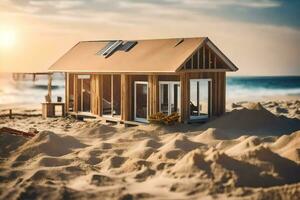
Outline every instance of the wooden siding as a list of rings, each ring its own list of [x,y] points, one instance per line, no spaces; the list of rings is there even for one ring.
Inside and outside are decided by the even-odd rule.
[[[188,121],[189,115],[188,102],[189,104],[189,87],[188,74],[186,73],[182,73],[181,75],[180,73],[180,78],[181,96],[181,114],[180,121],[186,123]]]
[[[69,110],[69,96],[70,92],[69,92],[71,88],[69,82],[70,80],[69,73],[65,73],[65,112],[66,114]]]
[[[130,76],[125,74],[121,74],[121,119],[127,121],[131,120],[132,113],[131,110],[132,92],[132,88],[130,82]]]
[[[148,97],[149,107],[149,116],[154,114],[158,112],[160,110],[158,109],[159,103],[159,87],[158,76],[156,75],[149,75],[148,78],[148,83],[149,93]]]
[[[91,75],[90,84],[91,82],[91,113],[96,115],[100,115],[102,111],[102,92],[100,92],[102,88],[102,83],[101,78],[102,80],[102,75]]]
[[[79,104],[78,99],[79,99],[80,89],[78,87],[79,83],[78,85],[79,82],[78,79],[78,75],[74,75],[74,110],[73,108],[74,112],[78,112],[79,111],[78,109],[79,105],[77,104]]]
[[[211,70],[216,72],[225,71],[230,71],[230,67],[226,65],[220,57],[212,50],[205,44],[204,45],[200,47],[184,62],[179,71],[187,72],[195,70],[199,71],[203,71],[204,70],[209,71]]]

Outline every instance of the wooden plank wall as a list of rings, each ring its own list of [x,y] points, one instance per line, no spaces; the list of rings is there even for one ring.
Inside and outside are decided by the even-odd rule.
[[[123,120],[127,121],[131,120],[131,114],[132,116],[131,109],[132,91],[132,90],[130,82],[130,76],[125,74],[121,74],[121,120]]]
[[[230,69],[222,60],[218,55],[205,44],[203,46],[198,48],[183,64],[181,67],[182,70],[188,70],[186,71],[198,69],[197,70],[201,69],[212,70],[218,70],[222,69],[226,70]]]
[[[189,107],[188,109],[189,103],[189,95],[188,90],[189,92],[189,87],[188,74],[186,73],[182,73],[181,75],[180,73],[180,78],[181,96],[181,114],[180,121],[186,123],[188,121],[189,117]]]
[[[69,100],[70,82],[69,84],[70,80],[69,73],[65,73],[65,112],[66,114],[69,110]]]
[[[96,115],[100,115],[102,112],[102,91],[101,93],[102,87],[102,75],[101,75],[93,74],[95,75],[91,75],[91,80],[90,78],[91,84],[91,113]]]
[[[78,102],[80,90],[79,92],[78,88],[78,84],[79,86],[78,81],[78,75],[74,75],[74,109],[73,107],[74,112],[78,112],[79,102]]]
[[[148,115],[150,116],[158,112],[160,110],[158,109],[159,103],[159,88],[158,75],[149,75],[148,78],[148,83],[149,93],[148,97],[149,107]]]

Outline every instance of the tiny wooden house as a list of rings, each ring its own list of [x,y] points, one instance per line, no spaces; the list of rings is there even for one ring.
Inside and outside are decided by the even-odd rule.
[[[225,111],[226,72],[239,70],[208,38],[183,38],[179,39],[162,39],[127,41],[118,40],[114,41],[84,41],[77,44],[50,67],[50,71],[57,72],[65,72],[66,76],[66,114],[94,115],[123,121],[147,122],[148,117],[158,112],[169,114],[175,112],[180,113],[180,122],[190,122],[208,119],[213,116],[222,115]]]

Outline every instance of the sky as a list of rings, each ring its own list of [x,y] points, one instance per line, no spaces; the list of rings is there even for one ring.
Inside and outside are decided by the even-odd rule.
[[[123,39],[136,39],[207,36],[239,67],[239,71],[230,75],[300,75],[300,0],[151,0],[22,0],[0,0],[0,72],[38,72],[45,71],[60,57],[69,49],[79,41],[84,40]]]

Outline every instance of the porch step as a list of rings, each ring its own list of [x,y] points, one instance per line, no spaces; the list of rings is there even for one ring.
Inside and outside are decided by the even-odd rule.
[[[144,123],[132,121],[123,121],[125,127],[130,127],[144,125],[146,124]]]
[[[98,119],[102,122],[109,123],[113,123],[118,125],[120,124],[124,124],[125,127],[130,127],[144,125],[146,124],[144,123],[132,121],[125,121],[117,118],[107,117],[100,116],[89,113],[81,113],[69,112],[68,114],[74,117],[79,120],[84,120],[85,118],[94,119]]]

